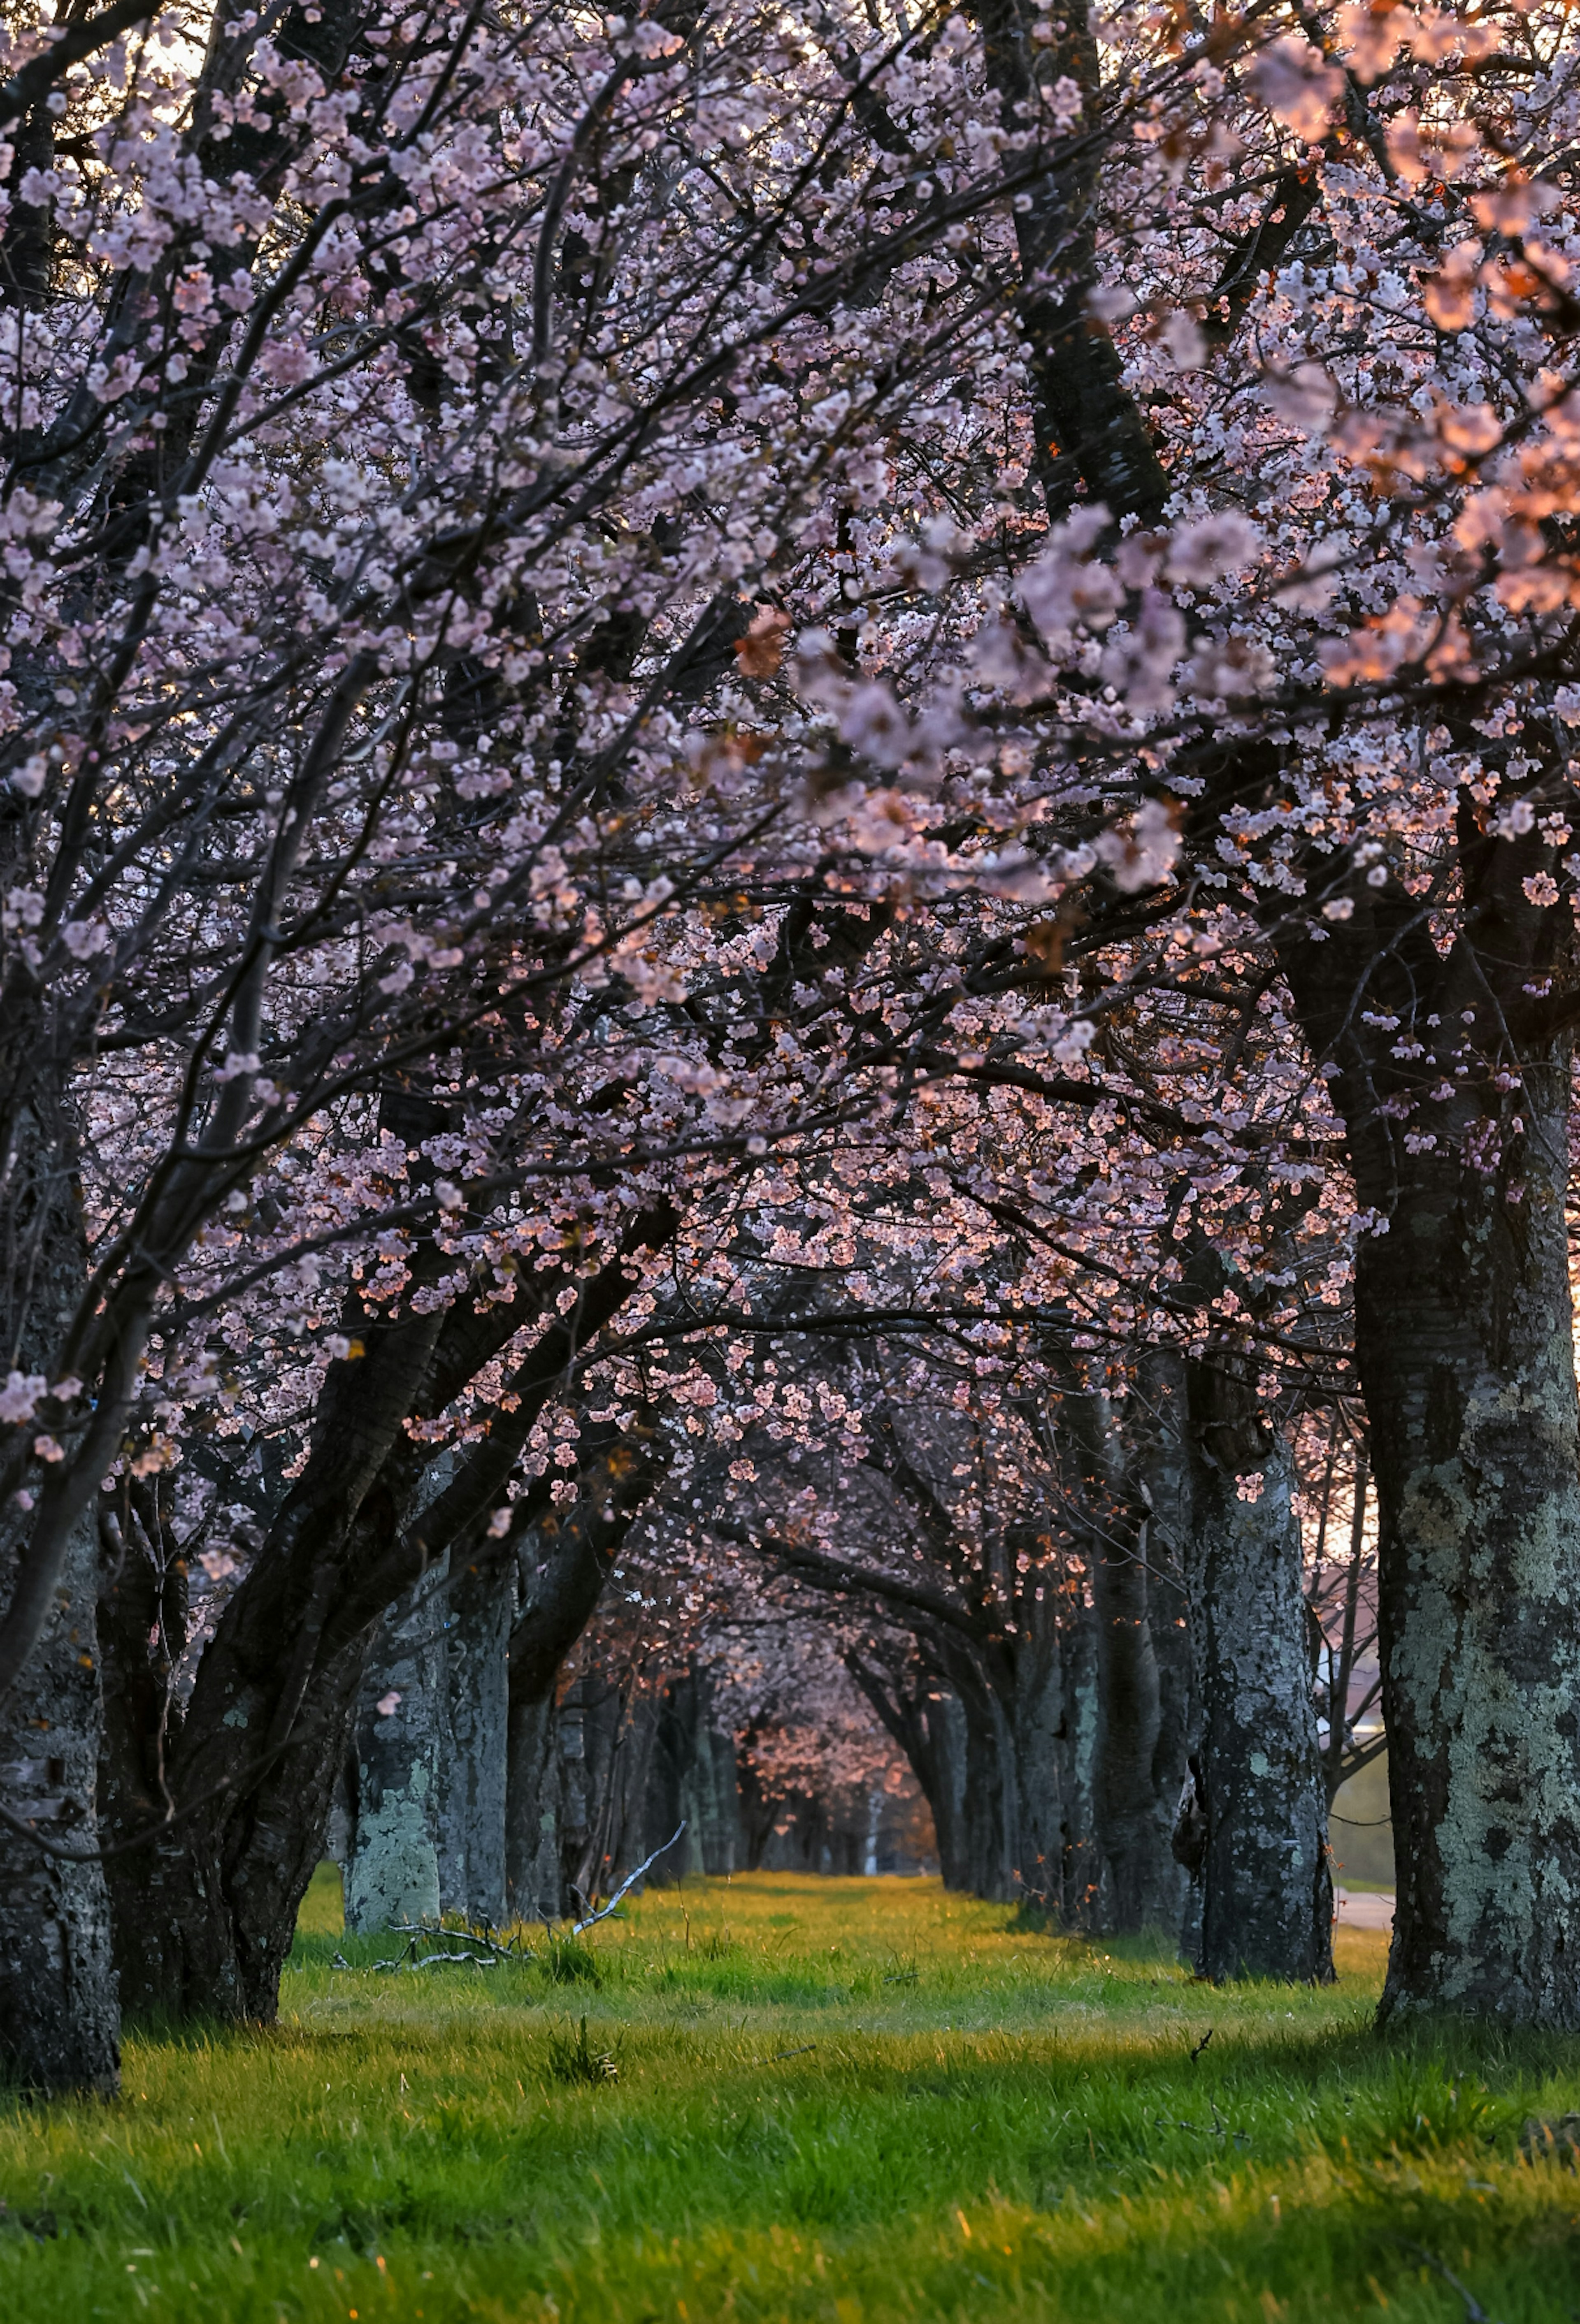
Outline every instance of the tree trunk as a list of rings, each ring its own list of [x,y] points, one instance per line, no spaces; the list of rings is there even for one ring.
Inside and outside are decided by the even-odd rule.
[[[516,1612],[514,1560],[471,1561],[450,1588],[450,1622],[446,1636],[446,1720],[439,1807],[439,1884],[441,1905],[491,1927],[504,1922],[506,1906],[505,1840],[509,1708],[509,1641]]]
[[[966,1723],[965,1710],[956,1695],[941,1688],[914,1705],[914,1715],[906,1729],[911,1741],[900,1738],[932,1813],[943,1885],[953,1892],[970,1893],[972,1883],[969,1831]]]
[[[1309,1983],[1331,1980],[1333,1897],[1326,1842],[1326,1796],[1307,1649],[1300,1529],[1294,1506],[1294,1464],[1281,1437],[1260,1425],[1252,1395],[1240,1381],[1205,1364],[1194,1367],[1189,1387],[1195,1462],[1193,1535],[1188,1553],[1190,1620],[1201,1711],[1200,1787],[1206,1819],[1199,1972],[1215,1981],[1248,1975]]]
[[[1161,1695],[1150,1615],[1145,1528],[1135,1537],[1105,1540],[1094,1562],[1100,1700],[1098,1800],[1099,1831],[1109,1873],[1106,1926],[1115,1933],[1132,1933],[1155,1924],[1165,1907],[1160,1888],[1160,1856],[1166,1856],[1167,1832],[1160,1834],[1153,1768],[1161,1729]]]
[[[665,1472],[669,1450],[645,1425],[626,1436],[612,1424],[583,1428],[577,1501],[559,1515],[548,1515],[521,1540],[517,1618],[510,1639],[506,1824],[506,1870],[509,1911],[519,1919],[559,1917],[565,1904],[564,1838],[570,1824],[555,1711],[562,1665],[594,1613],[608,1571],[632,1526]]]
[[[719,1726],[714,1712],[712,1679],[706,1665],[695,1665],[668,1689],[660,1719],[650,1779],[649,1826],[665,1839],[683,1820],[687,1831],[679,1844],[653,1871],[654,1881],[670,1880],[686,1872],[718,1877],[736,1870],[743,1856],[735,1738]]]
[[[969,1893],[992,1901],[1012,1901],[1016,1895],[1015,1865],[1019,1851],[1014,1829],[1020,1790],[1007,1716],[997,1696],[975,1674],[960,1669],[954,1673],[964,1713],[966,1752],[964,1798],[962,1803]]]
[[[442,1563],[388,1618],[363,1674],[353,1733],[349,1844],[345,1870],[345,1915],[347,1932],[364,1934],[416,1923],[438,1924],[440,1914],[439,1821],[445,1704],[446,1566]]]
[[[845,1655],[847,1668],[910,1764],[931,1813],[942,1882],[946,1889],[971,1894],[972,1877],[966,1711],[958,1698],[933,1672],[912,1668],[899,1676],[853,1653]]]
[[[1101,1714],[1095,1610],[1076,1600],[1071,1610],[1064,1639],[1065,1696],[1064,1749],[1067,1801],[1062,1886],[1062,1918],[1070,1929],[1094,1931],[1105,1925],[1108,1872],[1100,1840],[1097,1794]]]
[[[1160,1858],[1159,1924],[1170,1930],[1185,1958],[1195,1959],[1199,1938],[1199,1913],[1187,1940],[1186,1924],[1197,1887],[1173,1851],[1173,1831],[1192,1756],[1197,1752],[1198,1713],[1190,1632],[1187,1567],[1194,1525],[1187,1374],[1184,1360],[1168,1351],[1153,1351],[1141,1366],[1137,1391],[1144,1407],[1137,1468],[1149,1508],[1146,1534],[1148,1612],[1159,1682],[1159,1724],[1151,1775]]]
[[[101,1865],[52,1857],[9,1829],[0,1831],[0,2064],[9,2077],[42,2093],[88,2090],[113,2097],[119,2089],[119,2011],[113,1956],[109,1898]],[[58,1595],[58,1611],[0,1716],[0,1781],[6,1807],[48,1839],[72,1851],[90,1851],[98,1844],[96,1793],[102,1717],[95,1616],[97,1547],[92,1518],[75,1528]]]
[[[1069,1793],[1067,1739],[1067,1672],[1056,1609],[1037,1608],[1046,1618],[1017,1653],[1012,1721],[1019,1794],[1016,1875],[1018,1894],[1027,1902],[1062,1915],[1064,1862],[1069,1831]]]
[[[638,1278],[623,1265],[605,1265],[570,1314],[548,1323],[507,1380],[516,1407],[462,1457],[435,1460],[404,1431],[407,1417],[439,1413],[524,1323],[517,1305],[478,1312],[470,1301],[430,1314],[363,1322],[364,1356],[330,1365],[319,1397],[309,1463],[275,1511],[264,1545],[204,1652],[173,1754],[170,1786],[181,1802],[203,1801],[168,1845],[121,1861],[115,1904],[137,1960],[142,2002],[169,2013],[272,2021],[300,1900],[318,1858],[375,1623],[451,1548],[472,1555],[536,1414],[562,1381],[570,1352],[614,1313]],[[591,1554],[595,1600],[606,1562],[662,1466],[663,1451],[643,1427],[626,1437],[613,1425],[583,1429],[576,1504],[561,1521],[546,1517],[546,1486],[515,1502],[506,1554],[540,1516]],[[144,1821],[115,1769],[106,1816],[128,1830]],[[627,1227],[626,1249],[673,1230],[674,1213],[663,1205]],[[538,1320],[553,1313],[554,1275],[538,1278]],[[586,1613],[556,1651],[567,1651]]]
[[[508,1911],[513,1919],[552,1921],[561,1916],[565,1904],[560,1835],[561,1795],[557,1711],[551,1691],[547,1696],[512,1693],[509,1704],[506,1848]]]
[[[1386,1233],[1362,1243],[1357,1284],[1357,1344],[1367,1401],[1381,1526],[1379,1612],[1398,1888],[1395,1935],[1382,2006],[1384,2018],[1449,2009],[1570,2031],[1580,2020],[1580,1462],[1566,1222],[1569,1066],[1563,1055],[1527,1072],[1520,1101],[1525,1125],[1519,1200],[1507,1182],[1425,1157]]]
[[[1087,302],[1095,274],[1094,204],[1102,154],[1100,140],[1089,135],[1085,150],[1067,154],[1059,171],[1037,180],[1014,204],[1014,222],[1022,286],[1016,304],[1037,409],[1039,464],[1050,515],[1074,500],[1077,481],[1117,519],[1129,513],[1154,521],[1166,502],[1169,484],[1141,414],[1124,385],[1123,361],[1104,326],[1093,316]],[[1049,41],[1034,41],[1040,12],[1025,0],[975,0],[974,12],[983,31],[988,79],[1000,98],[1004,128],[1021,138],[1042,106],[1037,85],[1073,79],[1086,99],[1087,131],[1101,111],[1099,54],[1085,5],[1067,5]]]
[[[1580,2021],[1580,1446],[1566,1235],[1575,945],[1571,910],[1532,904],[1528,892],[1548,861],[1540,830],[1501,839],[1473,799],[1461,798],[1455,838],[1463,897],[1458,940],[1445,956],[1417,898],[1394,881],[1357,889],[1354,913],[1317,944],[1290,937],[1280,953],[1310,1048],[1334,1068],[1329,1090],[1345,1122],[1357,1198],[1377,1222],[1356,1244],[1355,1335],[1379,1514],[1379,1630],[1398,1886],[1383,2020],[1447,2010],[1561,2031]]]
[[[101,1863],[49,1855],[20,1833],[0,1826],[0,2068],[24,2086],[42,2091],[115,2093],[119,2083],[119,2004],[113,1956],[109,1898]],[[0,1804],[65,1851],[89,1857],[100,1842],[96,1793],[104,1720],[96,1610],[98,1551],[96,1511],[90,1508],[69,1533],[45,1629],[15,1684],[0,1702]],[[0,1296],[5,1332],[0,1370],[53,1379],[60,1370],[55,1352],[87,1278],[87,1253],[69,1126],[30,1107],[22,1111],[0,1182]],[[11,1603],[21,1570],[23,1496],[0,1519],[0,1606]],[[50,1421],[43,1412],[28,1427],[47,1434]]]
[[[762,1722],[754,1720],[744,1734],[738,1764],[741,1827],[746,1869],[753,1872],[762,1868],[765,1852],[786,1803],[765,1794],[755,1756],[755,1748],[763,1735]]]

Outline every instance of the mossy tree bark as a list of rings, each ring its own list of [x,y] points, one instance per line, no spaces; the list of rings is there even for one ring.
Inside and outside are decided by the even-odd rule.
[[[119,2083],[119,2006],[112,1947],[110,1905],[102,1866],[97,1860],[97,1783],[103,1717],[96,1608],[98,1576],[97,1517],[92,1508],[70,1528],[38,1644],[0,1705],[0,1805],[56,1853],[10,1824],[0,1829],[0,2070],[33,2090],[115,2094]],[[87,1281],[87,1253],[70,1124],[62,1107],[40,1096],[13,1114],[9,1151],[0,1159],[0,1372],[59,1377],[55,1352]],[[26,1516],[15,1496],[0,1519],[0,1607],[8,1603],[18,1586]]]
[[[1399,1888],[1383,2018],[1454,2012],[1566,2031],[1580,2026],[1580,1453],[1566,1213],[1569,1165],[1575,937],[1568,909],[1532,905],[1524,884],[1546,862],[1539,833],[1499,839],[1466,798],[1455,837],[1464,891],[1459,938],[1440,954],[1417,900],[1396,883],[1358,888],[1355,911],[1321,944],[1290,942],[1285,965],[1307,1032],[1345,1121],[1358,1199],[1376,1222],[1356,1249],[1356,1355],[1366,1398],[1379,1515],[1379,1627]]]
[[[345,1918],[349,1932],[366,1933],[420,1923],[436,1925],[439,1918],[439,1799],[443,1759],[448,1562],[439,1565],[381,1625],[382,1635],[364,1671],[352,1736],[349,1843],[345,1867]]]
[[[1295,1464],[1281,1434],[1261,1422],[1254,1395],[1224,1360],[1224,1366],[1193,1365],[1189,1389],[1194,1462],[1193,1520],[1187,1565],[1201,1733],[1198,1757],[1206,1830],[1198,1969],[1215,1982],[1246,1975],[1310,1983],[1331,1980],[1333,1898],[1326,1843],[1326,1803],[1307,1641],[1300,1526],[1294,1504]]]
[[[505,1854],[510,1636],[518,1610],[516,1563],[479,1556],[463,1561],[449,1582],[449,1624],[446,1635],[446,1711],[439,1812],[439,1877],[441,1905],[475,1922],[495,1926],[505,1919]]]

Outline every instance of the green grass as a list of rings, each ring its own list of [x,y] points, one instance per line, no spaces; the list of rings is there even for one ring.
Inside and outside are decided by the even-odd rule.
[[[1458,2274],[1498,2324],[1569,2318],[1580,2305],[1580,2181],[1553,2162],[1520,2155],[1522,2117],[1580,2107],[1580,2045],[1473,2035],[1384,2044],[1368,2030],[1386,1940],[1341,1932],[1342,1983],[1332,1991],[1197,1987],[1157,1948],[1051,1939],[1000,1908],[945,1897],[935,1884],[758,1877],[651,1895],[587,1941],[591,1964],[374,1972],[397,1942],[340,1938],[337,1892],[322,1879],[308,1900],[275,2032],[127,2042],[120,2104],[0,2107],[0,2318],[21,2324],[180,2318],[229,2324],[550,2319],[584,2324],[713,2324],[714,2319],[897,2324],[929,2318],[1190,2323],[1190,2319],[1459,2319],[1471,2312],[1432,2263]]]

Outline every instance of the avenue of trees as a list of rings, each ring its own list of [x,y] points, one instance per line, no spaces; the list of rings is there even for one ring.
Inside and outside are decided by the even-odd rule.
[[[1375,1620],[1400,1883],[1384,2021],[1445,2010],[1571,2031],[1580,2015],[1580,1453],[1569,1268],[1580,585],[1580,58],[1557,0],[1321,6],[662,0],[627,16],[570,5],[27,0],[1,29],[0,441],[0,2052],[34,2087],[114,2089],[121,2011],[269,2021],[300,1899],[337,1808],[364,1925],[445,1905],[486,1921],[561,1912],[720,1797],[726,1743],[756,1729],[760,1822],[798,1798],[798,1735],[822,1730],[852,1798],[904,1761],[930,1805],[946,1878],[1085,1928],[1172,1927],[1209,1977],[1331,1975],[1327,1802],[1363,1753],[1363,1637]]]

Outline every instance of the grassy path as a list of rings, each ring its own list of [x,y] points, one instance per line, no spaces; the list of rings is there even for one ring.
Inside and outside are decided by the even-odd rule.
[[[394,1941],[343,1941],[328,1886],[310,1896],[276,2033],[127,2043],[125,2099],[116,2107],[0,2107],[0,2318],[7,2324],[187,2319],[218,2324],[565,2321],[577,2324],[709,2324],[717,2318],[888,2324],[931,2318],[1190,2323],[1190,2319],[1463,2319],[1473,2311],[1437,2270],[1451,2270],[1499,2324],[1570,2319],[1580,2310],[1580,2180],[1554,2162],[1520,2156],[1520,2122],[1580,2107],[1580,2043],[1381,2043],[1367,2030],[1387,1939],[1341,1932],[1342,1983],[1330,1992],[1201,1989],[1155,1950],[1051,1939],[1018,1925],[1012,1911],[946,1898],[934,1884],[757,1877],[651,1895],[550,1964],[374,1972]],[[614,2057],[618,2080],[578,2080],[575,2054]]]

